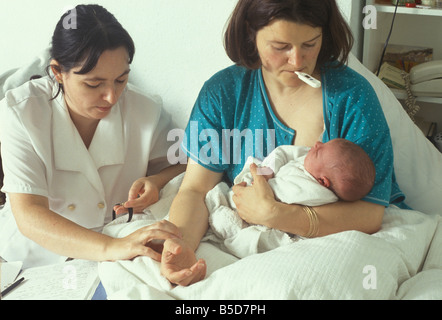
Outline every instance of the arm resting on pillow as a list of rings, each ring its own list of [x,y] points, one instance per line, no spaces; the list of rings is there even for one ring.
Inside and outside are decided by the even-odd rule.
[[[376,233],[381,227],[385,207],[372,203],[363,201],[351,202],[352,203],[339,201],[335,203],[314,208],[317,213],[319,220],[319,237],[350,230],[354,230],[370,234]],[[275,218],[273,227],[283,231],[304,236],[307,234],[310,226],[308,217],[300,205],[288,205],[281,203],[276,203],[274,207]]]

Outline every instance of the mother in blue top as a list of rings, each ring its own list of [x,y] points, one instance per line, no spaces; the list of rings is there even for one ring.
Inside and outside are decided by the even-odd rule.
[[[194,253],[208,228],[208,212],[204,201],[206,193],[224,178],[231,182],[241,170],[248,156],[263,158],[276,147],[282,145],[295,145],[313,147],[318,140],[325,142],[337,138],[345,138],[361,146],[370,156],[376,166],[376,183],[364,200],[350,203],[341,201],[315,208],[309,208],[277,202],[268,184],[252,164],[253,186],[238,185],[233,187],[234,199],[240,216],[249,223],[263,225],[301,236],[319,237],[348,230],[356,230],[370,234],[377,232],[381,226],[385,207],[392,203],[403,207],[404,196],[396,182],[393,166],[393,152],[389,129],[376,94],[366,79],[345,65],[353,43],[353,37],[334,0],[239,0],[225,33],[225,49],[235,65],[219,72],[205,83],[195,104],[182,146],[190,159],[183,183],[170,209],[170,219],[182,232],[183,238],[165,241],[162,259],[162,272],[173,284],[188,285],[203,279],[206,271],[205,261],[197,260]],[[314,88],[299,79],[295,71],[307,73],[322,82],[322,88]],[[321,158],[321,150],[317,149],[317,156]]]

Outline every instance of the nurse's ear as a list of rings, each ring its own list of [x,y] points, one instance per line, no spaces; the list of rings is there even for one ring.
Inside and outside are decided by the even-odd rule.
[[[58,83],[59,82],[61,84],[63,83],[62,70],[61,65],[56,60],[52,59],[50,63],[50,67]]]

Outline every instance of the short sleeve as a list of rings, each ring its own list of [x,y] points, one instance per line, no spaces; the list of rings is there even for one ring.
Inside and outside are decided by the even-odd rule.
[[[0,134],[1,152],[4,175],[4,185],[1,192],[8,193],[21,193],[38,195],[48,197],[48,191],[45,165],[36,152],[30,139],[28,132],[14,109],[7,104],[6,98],[0,102]]]
[[[211,92],[207,83],[203,87],[198,97],[191,114],[189,122],[186,128],[182,144],[182,148],[190,158],[202,166],[214,172],[222,172],[226,170],[228,161],[223,160],[223,150],[222,146],[223,138],[223,117],[221,111],[221,107],[216,95]]]

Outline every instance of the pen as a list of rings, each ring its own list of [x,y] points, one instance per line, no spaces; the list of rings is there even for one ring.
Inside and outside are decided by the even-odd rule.
[[[21,278],[16,281],[11,285],[3,291],[2,290],[1,295],[2,297],[6,295],[17,287],[25,280],[23,276],[22,278]]]

